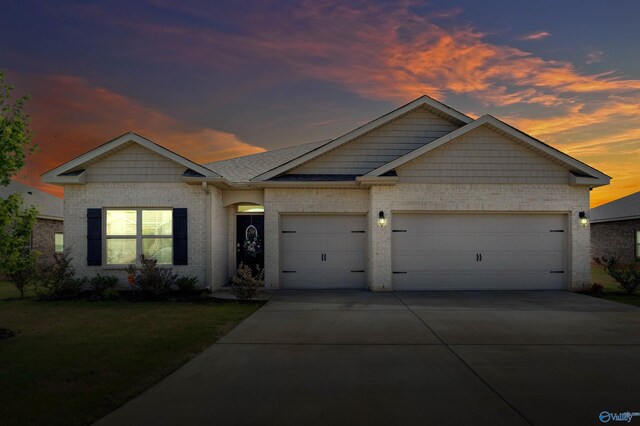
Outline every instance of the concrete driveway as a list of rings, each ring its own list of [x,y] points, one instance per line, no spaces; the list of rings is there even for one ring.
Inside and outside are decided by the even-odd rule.
[[[335,425],[428,425],[597,425],[599,412],[640,412],[640,309],[567,292],[455,292],[377,293],[361,291],[281,291],[259,310],[213,346],[148,391],[97,423],[101,425]],[[640,424],[640,416],[630,423]]]

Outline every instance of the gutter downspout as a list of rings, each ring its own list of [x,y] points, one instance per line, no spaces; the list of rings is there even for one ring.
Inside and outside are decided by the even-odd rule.
[[[211,291],[213,286],[212,271],[211,246],[212,233],[211,214],[212,216],[211,197],[211,192],[207,182],[202,181],[201,186],[206,194],[205,207],[205,232],[206,238],[205,247],[205,254],[206,260],[205,264],[206,272],[205,274],[207,282],[205,284]]]

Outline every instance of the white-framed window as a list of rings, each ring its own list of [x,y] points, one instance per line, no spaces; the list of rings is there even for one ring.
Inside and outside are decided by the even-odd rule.
[[[157,260],[159,265],[169,265],[173,263],[173,214],[172,209],[128,208],[104,208],[105,265],[127,265],[136,263],[141,254]]]
[[[64,234],[62,233],[58,233],[56,232],[54,236],[54,245],[55,251],[56,253],[60,253],[64,251]]]

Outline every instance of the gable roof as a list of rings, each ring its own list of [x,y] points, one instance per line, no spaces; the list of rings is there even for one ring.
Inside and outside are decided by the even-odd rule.
[[[473,121],[471,118],[454,109],[447,106],[439,102],[428,96],[424,95],[415,100],[360,127],[309,152],[278,166],[273,167],[250,180],[257,181],[265,181],[283,173],[311,160],[329,151],[337,148],[409,113],[420,108],[426,107],[431,111],[451,121],[461,125],[467,124]]]
[[[42,181],[49,183],[82,183],[84,173],[80,169],[89,165],[127,147],[132,143],[136,143],[197,173],[204,177],[217,178],[221,178],[221,176],[207,168],[161,146],[133,132],[128,132],[120,136],[43,174],[42,175]]]
[[[476,120],[456,130],[382,166],[366,174],[365,176],[380,176],[391,171],[404,164],[482,126],[486,126],[495,130],[532,148],[540,154],[550,159],[561,163],[566,167],[575,172],[572,178],[573,184],[588,184],[594,186],[599,186],[609,184],[609,176],[544,143],[522,132],[490,115],[484,115]]]
[[[38,211],[37,217],[44,219],[63,220],[63,200],[57,197],[37,189],[16,181],[12,181],[8,186],[0,186],[0,198],[5,198],[14,193],[22,193],[24,206],[34,206]]]
[[[591,209],[589,214],[591,223],[617,221],[635,219],[640,219],[640,192],[637,192],[624,197]]]
[[[320,141],[298,145],[230,159],[204,164],[207,168],[217,173],[231,182],[248,182],[255,177],[273,168],[286,163],[330,142],[329,139]]]

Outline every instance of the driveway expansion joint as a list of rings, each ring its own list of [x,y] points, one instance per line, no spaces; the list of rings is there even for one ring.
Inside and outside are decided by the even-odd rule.
[[[404,304],[411,313],[434,335],[437,339],[441,341],[443,346],[456,358],[482,383],[494,394],[501,400],[528,424],[533,426],[533,423],[519,410],[492,386],[482,377],[457,353],[445,341],[418,315],[405,303],[403,299],[394,292],[393,293],[403,305]]]

